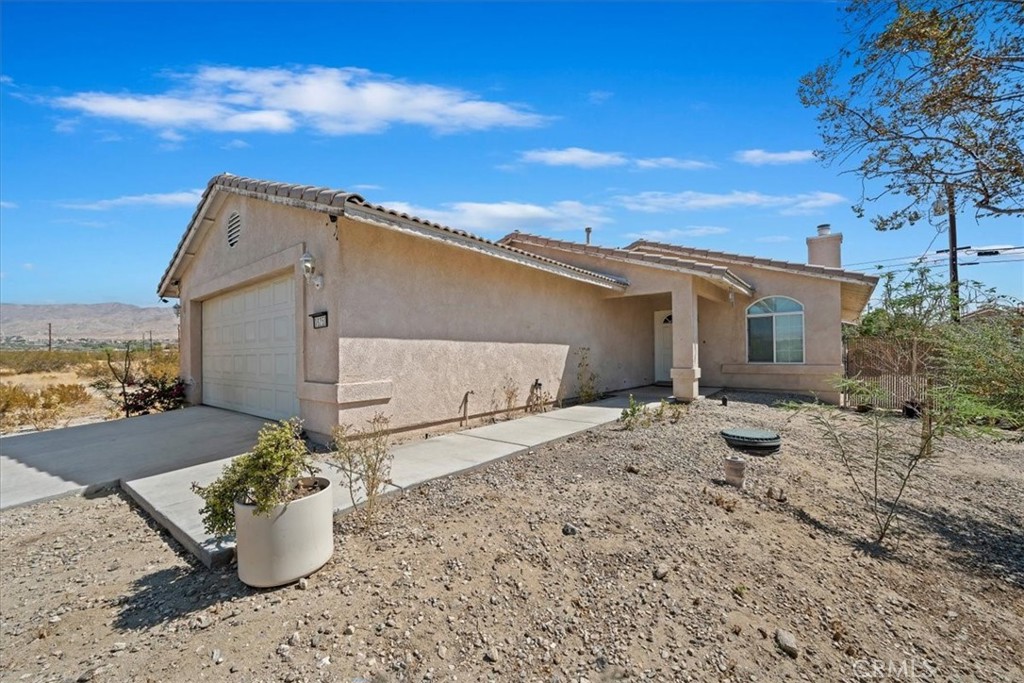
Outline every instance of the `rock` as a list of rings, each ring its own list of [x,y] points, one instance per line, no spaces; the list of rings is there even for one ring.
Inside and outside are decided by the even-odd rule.
[[[625,472],[632,474],[639,474],[640,472],[639,468],[633,464],[628,464],[625,468]]]
[[[796,659],[799,652],[795,636],[791,633],[782,629],[778,629],[775,634],[775,640],[780,649],[786,654],[792,658]]]
[[[218,665],[224,662],[220,649],[213,649],[211,655],[211,660]]]
[[[491,648],[484,653],[483,657],[484,661],[489,663],[493,663],[497,662],[498,656],[496,649]]]
[[[446,658],[447,652],[447,648],[442,644],[437,645],[437,656],[442,660]]]
[[[568,536],[572,536],[578,534],[578,530],[573,524],[567,523],[563,526],[562,531],[563,535]]]
[[[117,652],[125,650],[127,647],[127,643],[123,642],[115,642],[110,649],[111,652]]]
[[[666,564],[661,564],[656,567],[653,571],[653,575],[655,579],[665,581],[669,573],[669,568]]]
[[[192,627],[198,629],[205,629],[209,627],[213,622],[212,618],[204,614],[199,614],[192,622]]]
[[[83,683],[92,680],[95,675],[97,670],[95,667],[91,669],[87,670],[78,676],[77,681],[79,683]]]
[[[294,647],[300,645],[301,641],[301,637],[298,631],[292,633],[287,642],[288,645]]]
[[[354,634],[355,630],[354,626],[350,624],[344,629],[343,634],[349,636]]]
[[[300,590],[308,590],[308,578],[300,578],[296,587]]]

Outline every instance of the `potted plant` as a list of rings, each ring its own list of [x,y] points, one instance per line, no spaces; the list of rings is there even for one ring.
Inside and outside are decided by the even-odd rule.
[[[330,481],[316,475],[318,471],[301,433],[301,420],[293,419],[273,424],[267,424],[260,430],[254,450],[234,459],[224,469],[218,479],[205,487],[192,483],[192,490],[203,499],[204,505],[200,511],[206,531],[216,536],[235,534],[238,575],[241,581],[253,587],[271,587],[290,583],[314,572],[326,563],[333,553],[333,494]]]

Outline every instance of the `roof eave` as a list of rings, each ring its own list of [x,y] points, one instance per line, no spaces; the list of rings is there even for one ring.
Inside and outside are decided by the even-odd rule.
[[[430,239],[491,256],[503,260],[618,292],[626,291],[630,283],[623,279],[597,274],[517,249],[510,245],[492,242],[453,230],[446,230],[424,222],[403,217],[375,207],[355,205],[348,208],[346,214],[348,218],[404,233]]]

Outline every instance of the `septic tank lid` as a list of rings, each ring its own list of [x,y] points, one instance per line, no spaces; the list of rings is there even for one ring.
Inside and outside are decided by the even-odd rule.
[[[773,452],[781,447],[781,436],[777,433],[772,431],[759,429],[738,428],[734,429],[721,430],[721,435],[729,446],[742,450],[755,450],[761,452]]]

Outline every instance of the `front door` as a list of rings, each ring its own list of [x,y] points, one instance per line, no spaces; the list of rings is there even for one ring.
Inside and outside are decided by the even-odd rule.
[[[672,314],[670,310],[654,312],[655,368],[654,376],[656,382],[671,382],[672,354]]]

